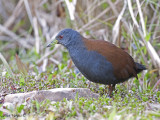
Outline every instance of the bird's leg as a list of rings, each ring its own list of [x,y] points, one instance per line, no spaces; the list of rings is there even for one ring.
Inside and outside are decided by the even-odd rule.
[[[109,85],[108,92],[109,97],[113,96],[112,95],[112,90],[113,92],[112,87],[112,85]]]
[[[117,93],[117,89],[116,91],[115,86],[117,84],[113,84],[113,89],[115,92],[116,93]]]
[[[113,90],[115,90],[115,85],[117,84],[112,84]]]
[[[105,85],[105,89],[104,92],[105,94],[108,93],[107,88],[109,86]]]
[[[113,85],[109,85],[109,97],[112,97],[113,90],[115,90],[115,84],[111,84]]]

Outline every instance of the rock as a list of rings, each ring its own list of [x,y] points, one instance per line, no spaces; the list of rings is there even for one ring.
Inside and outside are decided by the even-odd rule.
[[[62,98],[66,98],[68,100],[72,99],[74,100],[76,96],[77,92],[78,93],[78,97],[93,98],[98,98],[99,96],[99,94],[94,93],[89,90],[91,89],[85,88],[55,88],[57,89],[44,90],[28,92],[29,93],[24,93],[10,94],[5,96],[5,98],[4,102],[14,103],[18,103],[22,102],[20,103],[27,102],[29,100],[38,100],[36,101],[41,102],[47,99],[49,99],[51,101],[60,101],[64,99]]]
[[[98,113],[96,113],[87,120],[105,120],[107,119],[103,118],[103,116]]]

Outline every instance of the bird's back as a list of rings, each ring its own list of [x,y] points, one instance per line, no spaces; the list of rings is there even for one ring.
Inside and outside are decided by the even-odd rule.
[[[86,47],[89,51],[95,51],[99,53],[101,55],[105,57],[107,61],[108,61],[112,64],[113,68],[114,76],[116,77],[117,81],[117,83],[122,82],[130,78],[131,77],[137,77],[138,69],[138,67],[131,56],[126,52],[120,48],[119,48],[112,44],[106,41],[100,40],[91,40],[83,38],[84,43]]]

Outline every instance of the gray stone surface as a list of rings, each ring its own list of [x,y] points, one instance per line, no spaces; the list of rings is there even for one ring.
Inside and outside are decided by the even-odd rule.
[[[67,98],[67,100],[73,99],[74,100],[76,96],[77,92],[78,93],[78,97],[93,98],[98,98],[99,96],[99,94],[94,93],[89,90],[91,89],[83,88],[55,88],[57,89],[44,90],[38,91],[34,91],[26,93],[8,94],[10,95],[5,96],[5,101],[3,102],[15,103],[20,102],[22,103],[28,100],[38,100],[36,101],[41,102],[47,99],[48,99],[52,101],[60,101],[64,99],[62,98]]]

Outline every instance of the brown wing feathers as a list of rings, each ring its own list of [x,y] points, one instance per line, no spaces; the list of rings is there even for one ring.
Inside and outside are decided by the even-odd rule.
[[[137,77],[136,69],[136,65],[134,61],[130,55],[120,48],[119,48],[112,44],[106,41],[100,40],[89,40],[85,38],[83,38],[85,45],[88,49],[88,50],[92,50],[96,51],[102,55],[110,62],[111,62],[114,68],[114,75],[115,75],[117,79],[122,81],[127,79],[131,77]],[[102,47],[99,47],[100,46]]]

